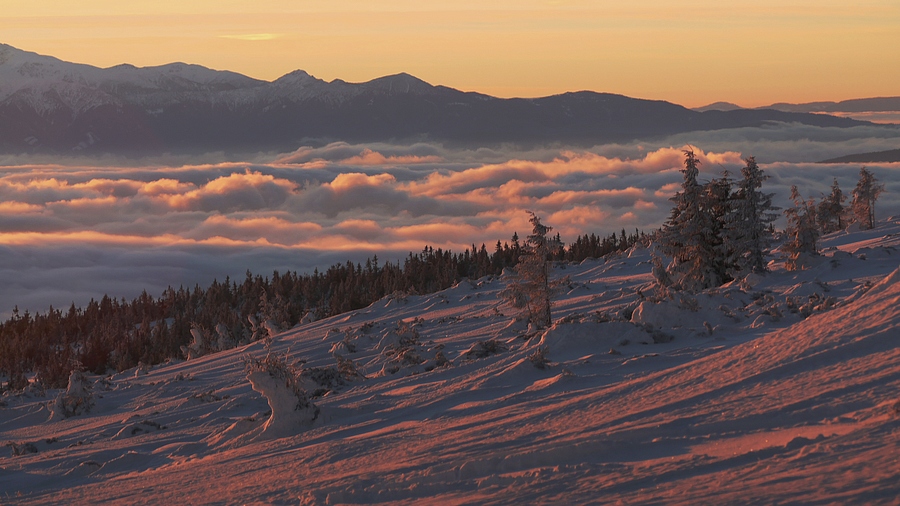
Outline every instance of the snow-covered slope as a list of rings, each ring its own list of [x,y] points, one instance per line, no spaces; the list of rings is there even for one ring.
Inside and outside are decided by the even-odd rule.
[[[272,350],[304,362],[305,369],[333,367],[338,358],[351,359],[364,375],[312,400],[320,410],[313,423],[297,422],[294,431],[272,430],[270,404],[248,382],[243,357],[262,358],[264,343],[94,380],[94,406],[89,413],[62,419],[49,407],[58,392],[6,395],[0,408],[0,440],[10,442],[0,466],[0,497],[23,504],[116,502],[121,503],[463,503],[894,503],[900,494],[900,250],[900,220],[891,220],[870,232],[837,233],[822,239],[827,254],[810,270],[790,274],[774,261],[773,272],[694,296],[654,302],[648,251],[640,248],[618,257],[557,267],[555,273],[571,279],[555,300],[553,328],[532,335],[497,298],[503,279],[470,280],[432,296],[392,296],[362,310],[299,326],[275,337]],[[551,363],[541,370],[531,360],[542,347]]]

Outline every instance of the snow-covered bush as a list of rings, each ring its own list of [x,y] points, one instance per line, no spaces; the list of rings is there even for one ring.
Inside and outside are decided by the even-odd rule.
[[[420,344],[420,336],[417,330],[408,322],[402,320],[398,322],[396,329],[386,333],[379,343],[378,347],[382,350],[382,354],[398,358],[402,362],[416,364],[421,363],[422,359],[417,359],[417,348]]]
[[[494,339],[490,339],[485,341],[479,341],[472,346],[465,354],[465,357],[472,359],[482,358],[501,353],[508,350],[508,346],[506,344]]]
[[[89,412],[94,404],[92,390],[92,386],[79,366],[70,372],[67,389],[59,394],[52,404],[51,409],[55,415],[64,418],[80,415]]]
[[[365,378],[365,375],[361,371],[358,365],[351,359],[338,355],[333,356],[337,362],[337,370],[344,379],[351,381],[358,378]]]
[[[257,318],[253,315],[248,315],[248,321],[250,324],[250,337],[251,341],[257,341],[271,338],[280,333],[286,328],[271,318],[266,318],[263,314],[261,318]]]
[[[538,369],[544,369],[548,366],[550,362],[548,357],[549,351],[549,346],[538,346],[533,353],[528,356],[529,361]]]
[[[303,387],[311,398],[320,397],[328,393],[336,390],[345,385],[345,379],[343,374],[335,367],[312,367],[301,370],[299,374]]]
[[[215,328],[216,337],[217,337],[215,348],[219,351],[230,349],[236,346],[237,343],[227,325],[222,323],[218,323]]]
[[[35,444],[30,442],[20,443],[10,441],[5,444],[11,448],[12,456],[20,456],[29,454],[38,453],[38,449]]]
[[[267,355],[263,358],[245,357],[247,377],[254,391],[261,393],[267,400],[272,413],[264,427],[263,432],[274,437],[283,437],[295,433],[299,428],[309,425],[317,419],[320,411],[310,400],[308,393],[303,387],[303,381],[297,370],[287,362],[286,357],[274,354],[267,346]]]

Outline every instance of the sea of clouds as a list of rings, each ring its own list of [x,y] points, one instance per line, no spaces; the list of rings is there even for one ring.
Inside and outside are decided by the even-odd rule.
[[[291,153],[257,155],[250,161],[235,162],[218,153],[196,158],[171,156],[145,160],[0,157],[0,316],[8,317],[13,307],[33,312],[84,304],[105,295],[133,298],[143,290],[156,297],[168,286],[206,285],[214,279],[242,279],[247,271],[268,276],[273,270],[308,272],[348,260],[356,262],[377,254],[380,261],[397,261],[427,245],[457,251],[484,244],[490,249],[516,232],[522,237],[530,231],[527,211],[534,211],[569,243],[581,234],[657,229],[669,216],[672,195],[680,188],[684,146],[693,146],[701,161],[701,180],[720,176],[726,170],[737,178],[747,156],[754,155],[770,178],[765,187],[781,208],[787,207],[790,185],[797,185],[803,195],[817,199],[828,192],[834,177],[849,196],[861,167],[857,164],[818,164],[812,162],[851,153],[896,149],[900,130],[888,127],[825,129],[794,125],[774,125],[763,128],[694,133],[653,142],[574,149],[559,147],[521,150],[513,146],[489,149],[453,149],[426,143],[407,145],[334,143],[318,147],[302,147]],[[875,164],[868,167],[887,187],[876,207],[879,219],[900,214],[900,164]]]

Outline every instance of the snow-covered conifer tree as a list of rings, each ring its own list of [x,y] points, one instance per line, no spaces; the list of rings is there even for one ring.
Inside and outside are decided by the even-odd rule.
[[[699,173],[699,161],[692,150],[686,149],[685,154],[682,189],[671,200],[675,203],[669,219],[664,225],[658,236],[660,251],[673,259],[666,270],[673,288],[695,291],[721,284],[724,280],[720,266],[721,254],[719,228],[713,210],[715,200],[713,196],[717,194],[712,185],[701,185],[697,180]]]
[[[885,188],[883,184],[878,183],[874,175],[863,166],[860,170],[860,176],[856,188],[852,191],[853,196],[851,207],[856,220],[860,225],[860,229],[870,229],[874,228],[875,221],[874,210],[875,201]]]
[[[822,233],[826,234],[843,229],[845,224],[843,218],[845,211],[843,204],[846,198],[843,194],[835,177],[832,186],[832,190],[830,194],[823,197],[817,208],[817,219],[819,227]]]
[[[770,225],[778,216],[773,212],[777,209],[772,204],[772,195],[761,192],[762,183],[768,178],[758,166],[753,156],[745,160],[746,165],[741,169],[742,177],[730,201],[730,207],[725,226],[725,243],[730,257],[729,262],[738,272],[764,272],[766,268],[765,258],[768,252],[771,240]]]
[[[731,262],[732,256],[731,246],[726,239],[727,232],[726,227],[732,204],[732,184],[726,169],[720,179],[713,179],[704,185],[703,206],[710,218],[709,223],[712,230],[709,236],[711,249],[715,253],[711,262],[711,266],[720,284],[731,279],[731,273],[734,269]]]
[[[789,270],[797,270],[803,268],[805,257],[818,255],[817,244],[819,236],[819,230],[817,226],[815,213],[816,207],[813,199],[807,200],[803,199],[795,184],[791,189],[791,198],[794,203],[794,207],[786,209],[783,213],[787,216],[788,226],[786,230],[787,240],[782,247],[782,251],[788,254],[786,266]]]
[[[527,237],[519,262],[515,268],[515,275],[506,288],[500,292],[500,296],[508,300],[513,307],[524,310],[528,322],[539,328],[549,327],[551,323],[551,299],[553,288],[550,278],[550,266],[548,260],[562,245],[559,239],[547,236],[553,228],[542,224],[538,216],[529,211],[531,217],[529,221],[533,227],[532,233]]]

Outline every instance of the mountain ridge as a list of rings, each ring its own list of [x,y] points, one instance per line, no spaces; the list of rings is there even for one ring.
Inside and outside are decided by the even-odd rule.
[[[790,122],[842,128],[866,123],[850,119],[791,112],[746,110],[697,112],[667,101],[638,99],[615,94],[581,91],[536,98],[501,98],[431,84],[405,72],[356,84],[337,79],[327,82],[299,69],[268,83],[241,74],[178,62],[152,67],[123,64],[104,69],[32,53],[0,44],[0,153],[111,153],[134,154],[158,152],[252,152],[295,149],[298,145],[331,141],[374,142],[434,141],[454,145],[499,145],[504,143],[590,145],[664,136],[691,131],[759,126],[772,122]]]
[[[825,164],[850,163],[889,163],[900,162],[900,149],[887,150],[874,152],[857,153],[829,159],[818,162]]]
[[[820,101],[801,103],[795,103],[779,102],[769,105],[751,108],[745,108],[733,103],[721,101],[712,103],[701,107],[691,108],[695,111],[702,112],[711,110],[726,111],[741,109],[770,109],[787,112],[823,113],[882,112],[891,112],[900,111],[900,96],[893,97],[878,97],[860,98],[837,101]]]

